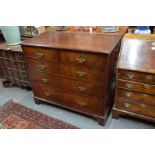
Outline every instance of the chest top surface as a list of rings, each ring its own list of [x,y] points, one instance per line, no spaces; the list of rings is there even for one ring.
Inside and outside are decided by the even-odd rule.
[[[106,53],[108,54],[112,52],[112,51],[123,36],[119,36],[121,35],[116,36],[100,34],[87,34],[73,33],[55,32],[46,32],[34,38],[26,40],[21,43],[21,45],[30,46],[44,47],[49,48],[64,49],[73,50],[88,51],[98,53]]]
[[[139,71],[144,72],[150,73],[154,73],[155,75],[155,35],[149,35],[131,34],[126,34],[123,39],[122,41],[121,50],[120,54],[117,68],[124,69]]]

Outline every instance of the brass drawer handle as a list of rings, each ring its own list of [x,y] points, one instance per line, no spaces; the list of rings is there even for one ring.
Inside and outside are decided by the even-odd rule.
[[[78,58],[76,58],[77,63],[82,64],[87,60],[80,55]]]
[[[45,96],[50,96],[50,93],[48,92],[44,92]]]
[[[143,94],[144,97],[149,97],[149,95],[147,94]]]
[[[147,89],[151,88],[150,87],[150,85],[146,84],[144,84],[144,87]]]
[[[131,74],[127,74],[128,78],[132,79],[135,75]]]
[[[36,71],[43,73],[44,71],[45,70],[37,69]]]
[[[78,100],[78,104],[82,107],[87,105],[87,103],[79,101]]]
[[[132,105],[128,103],[124,103],[124,106],[127,108],[131,106]]]
[[[129,88],[132,88],[133,86],[133,84],[128,83],[125,85]]]
[[[86,90],[86,88],[81,86],[76,87],[82,92]]]
[[[39,65],[39,69],[41,70],[45,70],[45,67],[47,66],[43,65]]]
[[[140,104],[141,107],[143,108],[148,107],[144,104]]]
[[[126,93],[126,96],[129,97],[133,94],[131,93]]]
[[[44,83],[48,82],[48,79],[43,78],[41,79]]]
[[[44,55],[44,53],[41,53],[37,52],[36,55],[38,58],[42,58]]]
[[[152,79],[152,76],[151,75],[147,75],[146,78],[148,80]]]
[[[77,71],[76,73],[79,77],[83,77],[87,74],[86,73],[81,71]]]

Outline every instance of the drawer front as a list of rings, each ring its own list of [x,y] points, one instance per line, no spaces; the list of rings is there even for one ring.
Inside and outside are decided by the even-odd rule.
[[[60,60],[63,62],[68,62],[80,65],[95,66],[93,67],[105,68],[106,64],[106,57],[105,55],[97,54],[92,54],[81,52],[73,52],[60,50]]]
[[[151,117],[155,117],[155,106],[148,105],[141,103],[141,104],[134,102],[133,102],[126,100],[117,99],[117,105],[119,108],[120,109],[131,112],[147,116]]]
[[[31,70],[36,71],[44,73],[51,73],[65,76],[73,78],[80,80],[84,80],[94,82],[99,82],[104,83],[105,78],[105,74],[103,69],[96,69],[82,66],[72,65],[65,64],[61,63],[51,63],[50,61],[42,60],[38,61],[37,59],[33,59],[27,58],[26,61],[29,70]]]
[[[56,102],[65,106],[75,109],[80,110],[84,112],[87,112],[95,114],[102,115],[104,114],[104,103],[100,101],[92,99],[92,98],[83,97],[69,93],[64,92],[63,93],[61,89],[57,89],[57,88],[38,85],[33,85],[33,89],[35,96],[40,97],[38,98],[47,99],[45,100]]]
[[[26,59],[27,68],[28,66],[28,71],[32,71],[31,70],[40,72],[44,73],[47,72],[51,72],[51,65],[50,61],[44,60],[39,60],[39,61],[36,59],[26,58],[25,61]]]
[[[126,88],[126,89],[138,91],[146,93],[153,94],[155,95],[155,85],[147,84],[140,83],[136,82],[132,82],[123,80],[117,80],[117,84],[119,88]]]
[[[151,95],[143,93],[133,91],[122,89],[117,89],[117,96],[119,97],[126,98],[126,99],[140,103],[146,103],[144,104],[154,105],[155,107],[155,96],[153,95]]]
[[[69,77],[80,80],[95,82],[97,82],[104,83],[105,79],[105,74],[103,69],[95,69],[82,66],[72,65],[60,64],[52,63],[51,72],[52,73],[61,75]]]
[[[57,51],[53,49],[44,48],[40,48],[34,47],[36,48],[32,47],[23,47],[25,46],[22,47],[24,52],[25,57],[31,57],[41,59],[56,60],[58,60],[58,53]]]
[[[121,79],[125,79],[129,80],[136,81],[144,83],[150,83],[155,84],[155,75],[150,74],[140,73],[129,71],[119,70],[118,73],[118,78]]]
[[[32,84],[32,89],[34,93],[34,95],[40,98],[50,101],[58,102],[62,102],[63,100],[63,96],[62,91],[59,91],[61,90],[55,88],[55,90],[53,87],[53,89],[50,87],[45,86],[41,85]]]
[[[82,94],[91,96],[92,97],[101,98],[99,99],[104,99],[104,86],[102,85],[94,84],[86,82],[83,82],[75,80],[68,79],[57,76],[54,75],[34,72],[30,72],[29,76],[32,82],[37,83],[48,85],[54,86],[62,89],[69,90]]]

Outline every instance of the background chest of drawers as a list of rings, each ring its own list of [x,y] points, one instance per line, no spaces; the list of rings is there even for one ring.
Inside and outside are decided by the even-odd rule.
[[[122,42],[122,46],[119,58],[117,69],[117,78],[115,102],[113,110],[113,118],[118,118],[120,114],[121,115],[130,115],[135,117],[142,118],[148,120],[155,121],[155,35],[144,35],[126,34]]]
[[[27,67],[30,80],[32,83],[32,87],[34,94],[34,98],[37,103],[43,101],[48,103],[75,111],[93,117],[99,121],[99,123],[103,125],[105,122],[112,103],[113,97],[113,87],[112,83],[113,79],[113,63],[115,54],[115,50],[122,36],[103,35],[70,33],[58,32],[47,32],[35,38],[27,40],[22,43],[22,47],[24,52],[25,60]]]
[[[27,73],[25,65],[23,53],[20,45],[14,46],[9,46],[5,43],[0,43],[0,78],[4,78],[5,79],[4,86],[8,87],[9,86],[17,86],[25,88],[29,88],[31,87],[30,84]]]

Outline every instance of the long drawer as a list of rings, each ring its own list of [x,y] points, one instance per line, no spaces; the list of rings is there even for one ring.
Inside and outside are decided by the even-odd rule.
[[[42,98],[46,100],[51,101],[58,103],[60,104],[58,105],[63,105],[69,107],[73,109],[82,111],[94,114],[101,115],[101,117],[104,113],[104,102],[90,98],[77,95],[76,95],[72,93],[65,92],[60,89],[52,87],[50,87],[42,85],[33,84],[32,86],[34,94],[37,97]]]
[[[135,113],[147,116],[154,117],[155,117],[155,106],[147,105],[142,103],[138,103],[126,100],[118,99],[115,101],[117,102],[117,106],[118,108],[126,111]]]
[[[140,83],[136,82],[134,82],[123,80],[117,80],[117,87],[121,88],[125,88],[126,89],[138,91],[146,93],[153,94],[155,95],[155,85],[147,84]]]
[[[144,83],[150,83],[155,84],[155,75],[151,74],[149,74],[138,72],[128,71],[122,70],[118,70],[118,78],[121,79],[125,79],[129,80],[136,81]]]
[[[40,72],[45,73],[51,73],[65,76],[73,78],[80,80],[90,81],[93,82],[97,82],[104,83],[105,79],[105,76],[104,69],[97,69],[83,66],[75,65],[70,65],[63,63],[53,63],[49,61],[42,60],[38,61],[39,60],[35,59],[28,58],[27,60],[26,58],[27,65],[30,72],[31,70]]]
[[[53,60],[63,62],[76,64],[81,65],[93,66],[94,67],[105,68],[107,60],[107,59],[106,55],[100,54],[94,54],[83,52],[78,51],[64,50],[52,49],[48,48],[26,47],[23,46],[24,53],[25,57],[31,57],[35,58],[44,59]]]
[[[56,60],[58,61],[59,60],[59,56],[57,51],[53,49],[47,48],[28,47],[28,46],[26,47],[22,46],[22,49],[23,47],[25,57],[31,57],[41,59]]]
[[[104,85],[94,84],[95,83],[84,82],[76,80],[73,80],[69,79],[54,75],[46,73],[42,73],[34,72],[31,71],[29,74],[29,76],[32,82],[37,83],[48,85],[54,86],[62,89],[69,90],[82,94],[92,96],[90,97],[94,97],[102,99],[104,98]]]
[[[150,95],[145,93],[142,93],[134,91],[123,89],[117,89],[116,93],[117,92],[116,96],[117,94],[117,97],[121,98],[125,98],[129,100],[134,101],[138,103],[143,103],[151,105],[154,105],[155,107],[155,97],[154,95]]]

